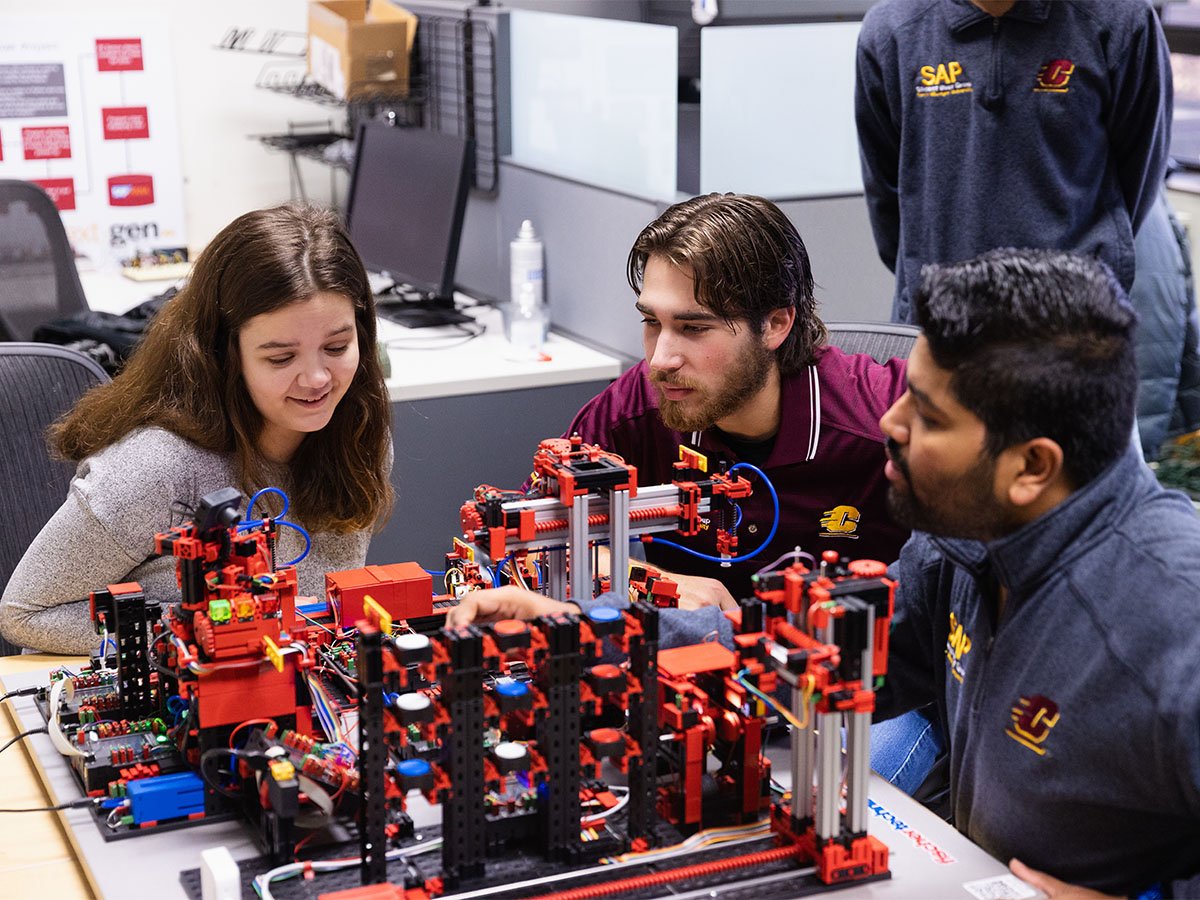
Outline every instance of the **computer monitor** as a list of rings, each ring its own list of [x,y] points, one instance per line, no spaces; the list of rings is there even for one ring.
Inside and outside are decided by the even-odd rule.
[[[453,295],[455,270],[473,162],[472,140],[416,128],[390,126],[382,122],[364,122],[358,128],[355,160],[351,178],[346,213],[349,235],[368,269],[384,273],[402,287],[398,294],[377,297],[379,315],[412,327],[470,321],[454,308]]]

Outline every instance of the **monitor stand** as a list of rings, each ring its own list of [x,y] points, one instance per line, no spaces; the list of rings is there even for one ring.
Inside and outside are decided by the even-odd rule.
[[[475,322],[473,318],[457,310],[452,297],[441,297],[428,292],[423,292],[406,285],[396,285],[376,296],[376,311],[378,316],[407,328],[419,328],[461,324]]]

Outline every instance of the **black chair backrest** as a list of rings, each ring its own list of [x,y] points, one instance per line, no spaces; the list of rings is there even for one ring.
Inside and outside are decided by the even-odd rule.
[[[52,345],[25,343],[0,343],[0,421],[3,425],[2,452],[0,456],[0,488],[4,493],[4,527],[0,529],[0,592],[33,539],[65,500],[76,464],[51,458],[46,440],[46,428],[65,413],[89,389],[110,379],[97,363],[74,350]],[[20,649],[0,638],[0,655],[8,655]],[[63,560],[63,566],[70,566],[71,560]]]
[[[827,322],[828,343],[848,353],[869,355],[879,363],[897,357],[906,359],[920,331],[918,327],[906,324],[888,323]]]
[[[59,213],[50,197],[38,186],[25,181],[0,179],[0,339],[10,341],[30,341],[35,329],[43,323],[88,309],[71,248]]]

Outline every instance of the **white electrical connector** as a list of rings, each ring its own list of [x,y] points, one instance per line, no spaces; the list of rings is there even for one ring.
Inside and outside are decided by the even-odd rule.
[[[48,704],[48,734],[54,746],[62,756],[74,756],[85,757],[89,755],[70,743],[62,732],[59,717],[59,711],[66,684],[66,677],[55,682],[50,692]]]
[[[203,850],[200,855],[201,893],[202,900],[241,900],[241,877],[237,864],[225,845]]]

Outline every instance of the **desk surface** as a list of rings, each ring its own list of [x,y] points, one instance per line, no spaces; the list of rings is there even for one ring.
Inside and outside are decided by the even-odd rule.
[[[199,850],[224,843],[238,859],[255,854],[245,831],[231,821],[104,845],[85,809],[57,813],[0,814],[0,880],[8,897],[45,896],[58,898],[121,897],[128,894],[127,872],[136,865],[139,884],[155,883],[157,897],[184,897],[177,870],[199,865]],[[1016,896],[964,887],[981,879],[993,883],[1006,874],[1006,868],[898,790],[873,775],[870,831],[889,845],[892,879],[843,889],[832,895],[846,900],[911,898],[915,896],[971,898]],[[55,753],[44,735],[33,736],[0,756],[0,794],[8,808],[37,807],[78,797],[65,762]],[[0,675],[9,689],[43,683],[49,667],[79,662],[43,656],[0,657]],[[40,724],[30,697],[7,701],[5,715],[0,717],[0,739],[6,740],[17,731]],[[103,847],[103,858],[98,865],[96,846]]]
[[[0,883],[4,884],[4,894],[15,898],[32,897],[78,898],[93,897],[82,867],[78,862],[62,825],[53,813],[0,814]],[[24,747],[14,746],[0,754],[0,794],[4,808],[25,809],[48,805],[47,794]],[[41,672],[58,665],[74,663],[78,660],[37,655],[0,658],[0,677],[10,681],[24,673]],[[0,719],[0,747],[21,730],[15,728],[12,701],[6,701]]]
[[[481,336],[467,340],[468,335],[453,327],[408,329],[383,319],[378,320],[378,339],[388,347],[392,371],[387,381],[391,401],[396,402],[610,380],[620,375],[620,360],[553,333],[548,337],[542,360],[516,361],[509,358],[509,346],[503,335],[500,312],[494,308],[478,306],[467,310],[485,330]],[[79,273],[90,308],[106,312],[120,313],[169,288],[172,282],[135,282],[114,271],[89,271]]]

